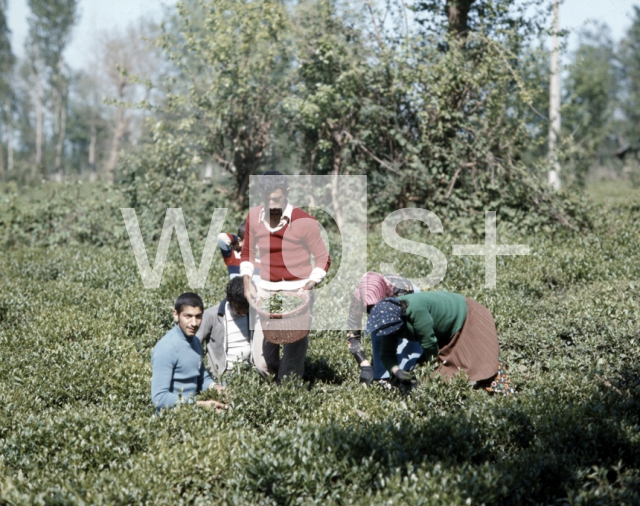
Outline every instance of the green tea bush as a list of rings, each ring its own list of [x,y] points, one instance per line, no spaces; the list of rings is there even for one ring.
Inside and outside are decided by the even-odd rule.
[[[519,235],[515,227],[498,224],[498,243],[529,244],[531,256],[498,257],[497,289],[484,289],[483,258],[451,256],[451,245],[482,242],[483,236],[451,233],[433,236],[420,229],[402,231],[405,236],[440,247],[449,261],[447,276],[439,288],[460,292],[484,303],[495,316],[503,359],[518,393],[512,398],[493,397],[471,387],[463,376],[448,383],[431,377],[432,365],[418,368],[419,386],[410,395],[358,384],[358,370],[341,331],[315,331],[311,333],[305,380],[286,381],[280,387],[259,377],[255,370],[238,368],[226,377],[229,410],[219,413],[187,405],[155,416],[150,401],[150,350],[172,324],[171,308],[176,296],[188,287],[177,244],[172,244],[160,289],[144,290],[130,249],[114,239],[80,241],[75,233],[59,227],[50,242],[37,226],[11,242],[13,226],[4,219],[0,234],[3,239],[0,288],[0,504],[470,504],[636,504],[640,503],[640,266],[638,261],[640,206],[634,201],[594,203],[593,231]],[[378,270],[380,262],[394,262],[401,275],[425,277],[432,268],[426,259],[399,253],[384,244],[374,227],[369,237],[368,268]],[[198,291],[208,307],[222,299],[227,278],[225,266],[216,257],[205,288]],[[80,197],[69,209],[89,209],[92,197]],[[107,226],[107,215],[85,217]],[[10,198],[25,203],[33,194]],[[112,233],[122,226],[114,218]],[[370,340],[363,341],[370,356]],[[349,302],[335,300],[336,308]],[[202,398],[217,396],[209,390]]]

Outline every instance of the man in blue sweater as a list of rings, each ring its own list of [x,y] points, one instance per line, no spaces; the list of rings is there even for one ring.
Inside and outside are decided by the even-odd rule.
[[[173,312],[176,325],[157,343],[152,352],[151,359],[152,369],[151,392],[151,400],[157,411],[164,408],[171,408],[182,402],[193,403],[197,393],[208,388],[214,388],[215,384],[211,377],[204,367],[202,346],[196,335],[202,321],[203,311],[203,301],[196,293],[183,293],[177,300]],[[205,407],[214,407],[218,409],[224,409],[227,405],[212,400],[208,401],[196,401],[197,405]]]

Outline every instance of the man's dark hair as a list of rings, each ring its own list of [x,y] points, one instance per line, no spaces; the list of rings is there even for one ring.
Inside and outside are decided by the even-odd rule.
[[[226,298],[228,303],[248,304],[247,300],[244,294],[244,286],[243,279],[240,275],[230,280],[226,288]]]
[[[202,300],[200,296],[191,292],[187,292],[180,295],[176,301],[174,307],[177,313],[180,314],[185,306],[197,307],[204,311],[204,305]]]
[[[245,235],[246,223],[246,219],[238,228],[237,233],[238,237],[242,240],[244,240]]]
[[[284,194],[289,186],[286,176],[282,173],[278,171],[265,171],[261,176],[258,183],[260,194],[265,198],[272,194],[276,190],[281,188]]]

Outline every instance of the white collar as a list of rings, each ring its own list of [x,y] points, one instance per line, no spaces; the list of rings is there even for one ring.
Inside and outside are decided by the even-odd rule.
[[[260,220],[271,233],[275,233],[283,228],[289,223],[291,222],[291,218],[292,214],[293,206],[288,202],[283,211],[280,222],[278,224],[275,228],[271,228],[270,224],[266,221],[265,216],[265,207],[263,206],[261,210],[259,216]]]

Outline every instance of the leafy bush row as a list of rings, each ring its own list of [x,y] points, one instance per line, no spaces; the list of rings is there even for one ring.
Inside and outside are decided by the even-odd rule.
[[[238,370],[229,378],[228,399],[232,409],[223,414],[187,407],[154,417],[149,397],[151,348],[171,325],[170,309],[176,295],[188,288],[177,245],[172,244],[160,289],[143,290],[131,252],[122,247],[75,243],[44,248],[17,245],[3,250],[0,281],[0,503],[19,504],[207,503],[234,504],[511,504],[636,504],[640,499],[640,295],[637,222],[640,208],[631,203],[596,210],[593,232],[527,236],[499,223],[498,242],[529,244],[531,256],[498,258],[498,288],[486,291],[482,258],[451,256],[451,243],[481,242],[473,233],[433,235],[410,227],[400,233],[441,248],[450,262],[442,287],[477,298],[495,314],[503,357],[518,393],[513,399],[496,398],[471,388],[462,377],[449,384],[431,378],[428,366],[419,370],[422,385],[410,396],[358,385],[358,373],[341,331],[313,331],[306,365],[307,379],[278,386]],[[427,275],[431,267],[425,259],[393,251],[372,228],[368,250],[369,269],[393,260],[401,274],[418,277]],[[223,263],[216,258],[205,289],[199,291],[208,307],[222,298],[227,276]],[[335,300],[336,311],[345,303]]]

